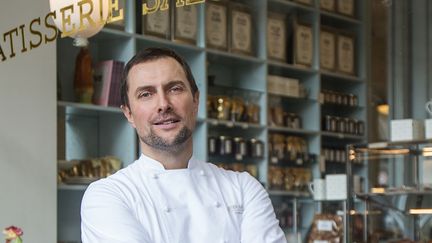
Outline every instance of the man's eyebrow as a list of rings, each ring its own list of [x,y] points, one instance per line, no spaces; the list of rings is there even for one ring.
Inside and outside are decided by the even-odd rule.
[[[164,90],[165,89],[168,89],[176,85],[181,85],[185,87],[186,87],[186,85],[184,81],[180,80],[172,80],[163,85]],[[143,85],[145,86],[140,86],[136,88],[135,93],[135,95],[138,95],[138,93],[146,90],[151,91],[155,90],[156,89],[155,86],[151,85]]]
[[[171,81],[170,81],[166,84],[164,86],[165,88],[169,88],[175,86],[175,85],[179,85],[186,86],[185,84],[186,83],[181,80],[173,80]]]

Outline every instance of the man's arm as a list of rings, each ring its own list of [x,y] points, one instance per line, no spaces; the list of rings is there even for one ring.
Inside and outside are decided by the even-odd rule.
[[[240,173],[240,182],[241,180],[244,201],[243,205],[244,209],[241,227],[241,243],[286,243],[286,239],[284,234],[279,225],[279,221],[277,220],[268,194],[260,183],[254,178],[247,173]]]
[[[121,194],[105,184],[98,184],[97,183],[89,186],[84,195],[81,206],[81,223],[82,243],[97,243],[101,242],[106,243],[149,243],[151,242],[146,231],[138,221],[133,214],[120,197]]]

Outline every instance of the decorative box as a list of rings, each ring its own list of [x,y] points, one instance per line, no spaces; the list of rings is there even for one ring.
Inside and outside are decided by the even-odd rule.
[[[347,178],[346,174],[327,174],[325,178],[326,184],[326,200],[343,200],[347,199]]]
[[[398,120],[391,120],[390,126],[391,128],[390,137],[391,141],[398,141],[417,140],[424,139],[425,137],[424,126],[424,122],[421,120],[409,119],[402,119]]]

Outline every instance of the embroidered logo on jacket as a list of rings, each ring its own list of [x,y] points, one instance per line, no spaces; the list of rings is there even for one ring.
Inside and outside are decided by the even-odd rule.
[[[236,214],[242,214],[244,210],[242,205],[230,205],[232,206],[228,206],[228,209],[232,212]]]

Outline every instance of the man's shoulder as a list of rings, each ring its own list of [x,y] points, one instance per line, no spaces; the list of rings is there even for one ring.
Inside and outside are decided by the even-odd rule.
[[[247,172],[246,171],[242,172],[235,171],[223,168],[209,162],[205,163],[208,169],[212,171],[216,177],[225,179],[230,181],[231,182],[241,185],[245,185],[247,184],[256,182],[259,183],[256,179]]]
[[[111,175],[105,178],[100,179],[90,184],[86,191],[86,193],[92,192],[93,193],[97,192],[101,193],[102,191],[105,195],[112,193],[114,194],[120,191],[124,191],[126,187],[130,187],[133,183],[134,179],[134,174],[138,173],[137,169],[133,163],[123,168]]]

